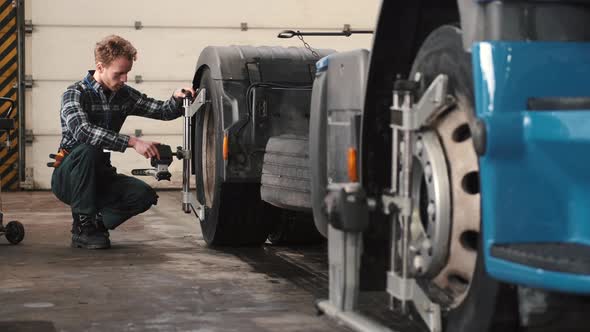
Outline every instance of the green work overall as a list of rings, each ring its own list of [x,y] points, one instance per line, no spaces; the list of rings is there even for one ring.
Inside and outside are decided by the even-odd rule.
[[[116,173],[116,168],[110,164],[110,153],[105,153],[99,148],[85,144],[80,144],[71,151],[54,171],[52,176],[51,187],[54,194],[63,202],[71,206],[72,213],[92,216],[102,212],[104,226],[109,229],[114,229],[128,219],[147,210],[156,203],[158,197],[154,189],[144,182],[136,178]]]

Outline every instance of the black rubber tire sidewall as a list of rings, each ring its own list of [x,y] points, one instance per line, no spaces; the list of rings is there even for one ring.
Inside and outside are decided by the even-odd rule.
[[[205,112],[197,112],[196,123],[196,128],[203,128],[206,113],[209,112],[211,117],[209,121],[213,120],[215,125],[216,134],[215,178],[216,178],[211,206],[205,206],[206,201],[205,197],[202,162],[203,142],[203,138],[202,131],[197,131],[198,135],[194,135],[194,145],[196,187],[197,199],[205,208],[205,216],[201,223],[202,233],[205,241],[209,244],[214,244],[220,205],[220,194],[222,183],[223,161],[222,152],[219,146],[223,141],[223,132],[220,117],[220,107],[222,106],[217,104],[219,100],[217,91],[214,86],[214,82],[211,76],[209,68],[203,70],[200,80],[199,88],[205,88],[207,92],[209,103]]]
[[[274,245],[309,245],[322,243],[326,240],[321,233],[317,230],[313,219],[313,215],[307,212],[283,210],[279,208],[275,208],[275,217],[272,230],[269,235],[268,240]]]
[[[470,103],[464,108],[473,111],[468,116],[474,116],[474,105],[473,78],[471,60],[471,55],[463,49],[461,30],[455,26],[445,25],[433,31],[427,38],[422,45],[414,61],[410,77],[413,78],[416,72],[420,72],[424,83],[422,88],[426,89],[431,82],[440,74],[446,74],[448,77],[448,93],[456,97],[460,96],[466,98],[461,98],[460,102],[465,102]]]
[[[207,98],[210,102],[205,110],[197,113],[193,148],[194,152],[197,200],[204,206],[204,218],[200,221],[203,238],[208,246],[226,246],[261,245],[266,241],[270,228],[268,224],[272,220],[264,215],[268,208],[267,204],[260,199],[260,183],[228,183],[223,178],[225,163],[223,156],[223,147],[224,131],[222,117],[221,86],[219,82],[213,79],[209,69],[205,68],[201,74],[199,87],[207,90]],[[209,121],[214,121],[216,143],[215,148],[215,179],[210,206],[206,206],[203,176],[203,132],[198,128],[203,128],[206,112],[211,112],[211,117]]]

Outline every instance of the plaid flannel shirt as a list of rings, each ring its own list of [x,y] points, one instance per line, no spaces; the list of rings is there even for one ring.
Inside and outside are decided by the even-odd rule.
[[[86,77],[81,81],[75,83],[67,88],[62,97],[60,116],[62,132],[60,147],[71,151],[76,146],[83,143],[114,151],[125,151],[130,137],[119,132],[127,116],[133,115],[162,120],[173,120],[183,115],[182,102],[172,97],[166,101],[155,100],[126,85],[116,92],[111,92],[108,98],[102,87],[93,77],[94,71],[89,71]]]

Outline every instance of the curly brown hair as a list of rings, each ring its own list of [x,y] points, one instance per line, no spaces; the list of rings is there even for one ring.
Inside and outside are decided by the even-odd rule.
[[[101,62],[106,65],[109,65],[112,61],[121,56],[125,57],[130,61],[135,61],[137,56],[137,51],[135,47],[127,40],[119,36],[115,35],[111,35],[106,37],[97,43],[94,51],[95,59],[96,63]]]

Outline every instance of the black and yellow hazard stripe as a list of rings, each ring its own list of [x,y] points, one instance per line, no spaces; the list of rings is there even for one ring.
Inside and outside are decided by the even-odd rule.
[[[17,90],[16,86],[18,74],[17,67],[17,11],[13,4],[13,0],[0,0],[0,97],[5,97],[10,98],[16,101],[17,97]],[[2,186],[2,190],[17,190],[19,186],[18,165],[18,129],[10,130],[10,146],[8,150],[5,146],[7,132],[0,132],[0,179]],[[9,106],[7,102],[0,105],[0,117],[6,117]],[[18,127],[18,109],[13,109],[9,117],[15,119],[17,129]]]

